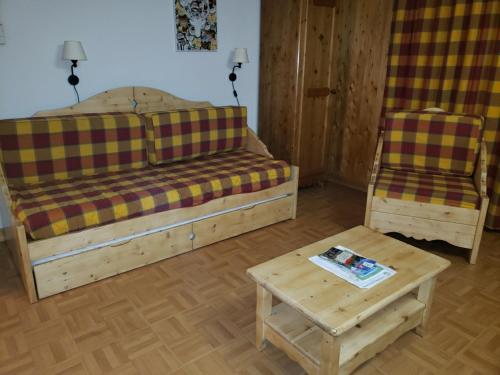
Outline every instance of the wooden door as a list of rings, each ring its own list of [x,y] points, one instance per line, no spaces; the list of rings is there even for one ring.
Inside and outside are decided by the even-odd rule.
[[[300,167],[300,186],[308,185],[318,181],[326,171],[326,159],[329,135],[329,130],[331,126],[334,95],[332,76],[333,65],[332,56],[334,41],[335,0],[303,0],[302,17],[301,61],[299,73],[302,77],[302,86],[298,94],[301,101],[299,105],[299,125],[298,129],[296,161]]]

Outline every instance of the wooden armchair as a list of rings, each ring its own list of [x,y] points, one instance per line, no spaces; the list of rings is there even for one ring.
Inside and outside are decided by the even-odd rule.
[[[386,113],[384,131],[379,138],[371,178],[369,183],[365,216],[365,226],[383,233],[394,232],[418,239],[434,240],[439,239],[454,245],[470,249],[469,263],[475,264],[477,257],[489,200],[486,192],[487,170],[487,153],[485,144],[481,136],[483,119],[479,116],[455,115],[441,112],[411,111]]]

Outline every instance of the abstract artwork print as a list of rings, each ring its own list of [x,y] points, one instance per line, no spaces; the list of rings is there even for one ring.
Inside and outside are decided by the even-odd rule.
[[[217,23],[216,0],[175,0],[176,43],[177,51],[217,51]]]

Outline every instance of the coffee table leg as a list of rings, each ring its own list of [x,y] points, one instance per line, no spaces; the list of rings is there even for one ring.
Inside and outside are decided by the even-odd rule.
[[[425,304],[425,307],[421,324],[416,327],[415,331],[419,336],[423,336],[425,334],[425,330],[430,316],[430,312],[433,298],[434,291],[436,283],[436,277],[430,279],[423,283],[419,286],[417,299],[421,302]]]
[[[320,372],[319,370],[319,375],[335,375],[339,374],[340,343],[337,337],[332,336],[326,332],[323,332],[321,347]]]
[[[264,321],[267,317],[271,315],[272,309],[272,294],[264,288],[257,284],[257,292],[256,315],[256,345],[257,349],[262,350],[266,347],[265,331],[265,326]]]

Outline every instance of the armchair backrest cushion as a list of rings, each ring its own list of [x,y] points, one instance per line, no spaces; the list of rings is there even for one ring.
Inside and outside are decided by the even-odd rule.
[[[8,183],[12,185],[19,185],[72,178],[145,167],[148,165],[145,138],[145,122],[141,116],[131,113],[106,113],[102,114],[92,114],[29,118],[5,120],[0,120],[0,156]]]
[[[402,111],[398,112],[387,112],[385,118],[383,151],[382,155],[382,166],[393,169],[419,172],[463,176],[469,176],[473,174],[480,143],[483,120],[481,116],[463,115],[440,112],[439,113],[423,111]]]
[[[247,111],[245,107],[216,107],[181,110],[175,110],[160,112],[145,113],[149,163],[158,164],[190,159],[201,156],[215,154],[221,152],[240,149],[246,145],[247,139]]]

